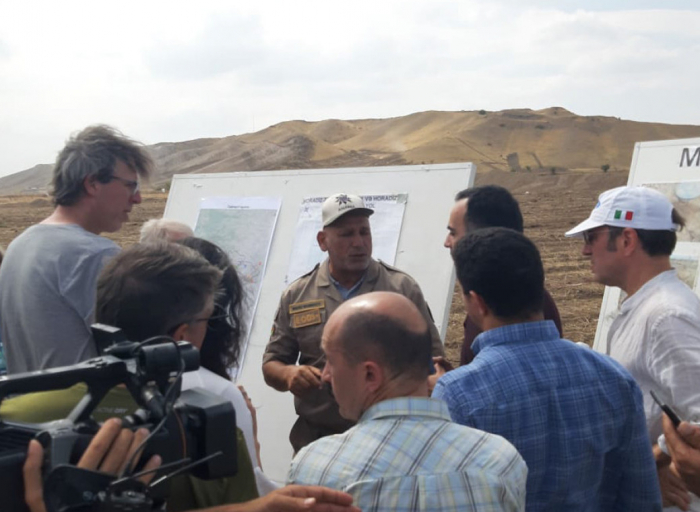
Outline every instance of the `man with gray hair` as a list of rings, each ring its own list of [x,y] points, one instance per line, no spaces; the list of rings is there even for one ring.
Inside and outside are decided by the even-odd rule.
[[[185,238],[194,237],[194,232],[188,225],[181,222],[170,219],[161,218],[159,219],[150,219],[143,224],[140,231],[139,243],[151,243],[159,241],[176,242]]]
[[[355,505],[365,512],[396,511],[522,511],[525,505],[526,464],[513,445],[501,437],[452,423],[446,403],[428,396],[428,360],[431,354],[431,338],[427,322],[414,303],[404,296],[390,292],[372,292],[344,302],[330,317],[324,329],[321,344],[326,360],[322,375],[324,381],[330,383],[342,416],[359,423],[345,433],[323,438],[302,449],[291,464],[288,483],[326,486],[347,492],[353,496]]]
[[[89,127],[71,137],[58,156],[53,172],[53,188],[54,212],[42,222],[27,229],[9,245],[0,273],[0,321],[9,374],[73,364],[97,355],[90,330],[94,312],[96,280],[105,263],[120,250],[115,243],[98,235],[104,232],[116,232],[121,228],[134,204],[140,203],[139,178],[147,178],[152,168],[152,161],[144,147],[109,126],[98,125]]]

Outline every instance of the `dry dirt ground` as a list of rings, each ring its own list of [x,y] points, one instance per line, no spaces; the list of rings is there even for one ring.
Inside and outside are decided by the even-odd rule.
[[[580,255],[581,241],[564,238],[563,233],[588,216],[600,192],[626,183],[626,173],[576,173],[544,176],[533,173],[509,173],[491,172],[477,175],[476,185],[499,184],[509,189],[520,203],[524,216],[526,233],[539,247],[544,263],[547,287],[557,303],[562,319],[565,338],[592,344],[594,337],[604,287],[592,281],[588,261]],[[15,196],[0,196],[0,245],[6,247],[12,239],[29,226],[40,221],[51,213],[53,207],[47,197]],[[119,233],[108,236],[124,247],[137,242],[139,226],[147,219],[162,216],[167,194],[146,194],[142,203],[134,208],[130,220]],[[462,322],[464,317],[460,296],[454,293],[446,341],[447,357],[454,363],[458,362]]]

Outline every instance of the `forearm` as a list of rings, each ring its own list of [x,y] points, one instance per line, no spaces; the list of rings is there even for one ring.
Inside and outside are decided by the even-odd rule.
[[[288,365],[279,361],[270,361],[265,363],[262,368],[265,381],[269,386],[279,391],[284,392],[289,391],[289,381],[291,372],[293,371],[294,365]]]

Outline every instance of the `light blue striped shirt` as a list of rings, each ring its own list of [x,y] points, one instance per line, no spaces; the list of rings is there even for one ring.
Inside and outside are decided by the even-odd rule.
[[[321,485],[348,492],[354,497],[354,504],[365,512],[384,511],[507,511],[524,510],[527,468],[522,458],[511,444],[501,437],[452,423],[446,406],[442,401],[428,398],[405,397],[382,401],[369,408],[354,427],[342,434],[322,438],[301,450],[292,462],[287,482],[308,485]]]

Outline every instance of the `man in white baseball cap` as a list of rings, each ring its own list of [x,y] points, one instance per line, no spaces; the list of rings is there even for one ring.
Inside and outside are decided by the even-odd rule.
[[[290,434],[290,440],[295,451],[324,436],[344,432],[355,423],[341,417],[330,387],[320,379],[325,360],[321,346],[321,335],[327,319],[343,302],[353,297],[373,291],[391,291],[402,294],[414,302],[430,326],[433,356],[443,356],[443,349],[439,334],[418,284],[408,274],[372,258],[372,239],[369,217],[374,213],[359,196],[341,193],[327,197],[322,206],[322,228],[317,235],[317,243],[329,257],[310,272],[293,282],[282,295],[271,336],[263,358],[263,374],[268,385],[282,392],[290,391],[295,397],[295,407],[299,417]]]
[[[645,413],[650,439],[655,443],[662,431],[662,411],[649,394],[652,389],[686,421],[700,421],[700,389],[697,384],[700,373],[700,299],[679,279],[669,260],[676,244],[676,231],[684,227],[685,221],[663,193],[646,187],[619,187],[600,194],[597,204],[587,219],[566,233],[570,237],[581,237],[584,243],[582,253],[591,259],[591,269],[597,282],[621,288],[627,296],[609,330],[605,345],[606,353],[622,364],[633,376],[643,391]],[[683,510],[692,505],[692,510],[700,510],[698,497],[688,493],[685,485],[670,464],[670,458],[655,445],[654,449],[665,506],[677,506]]]

